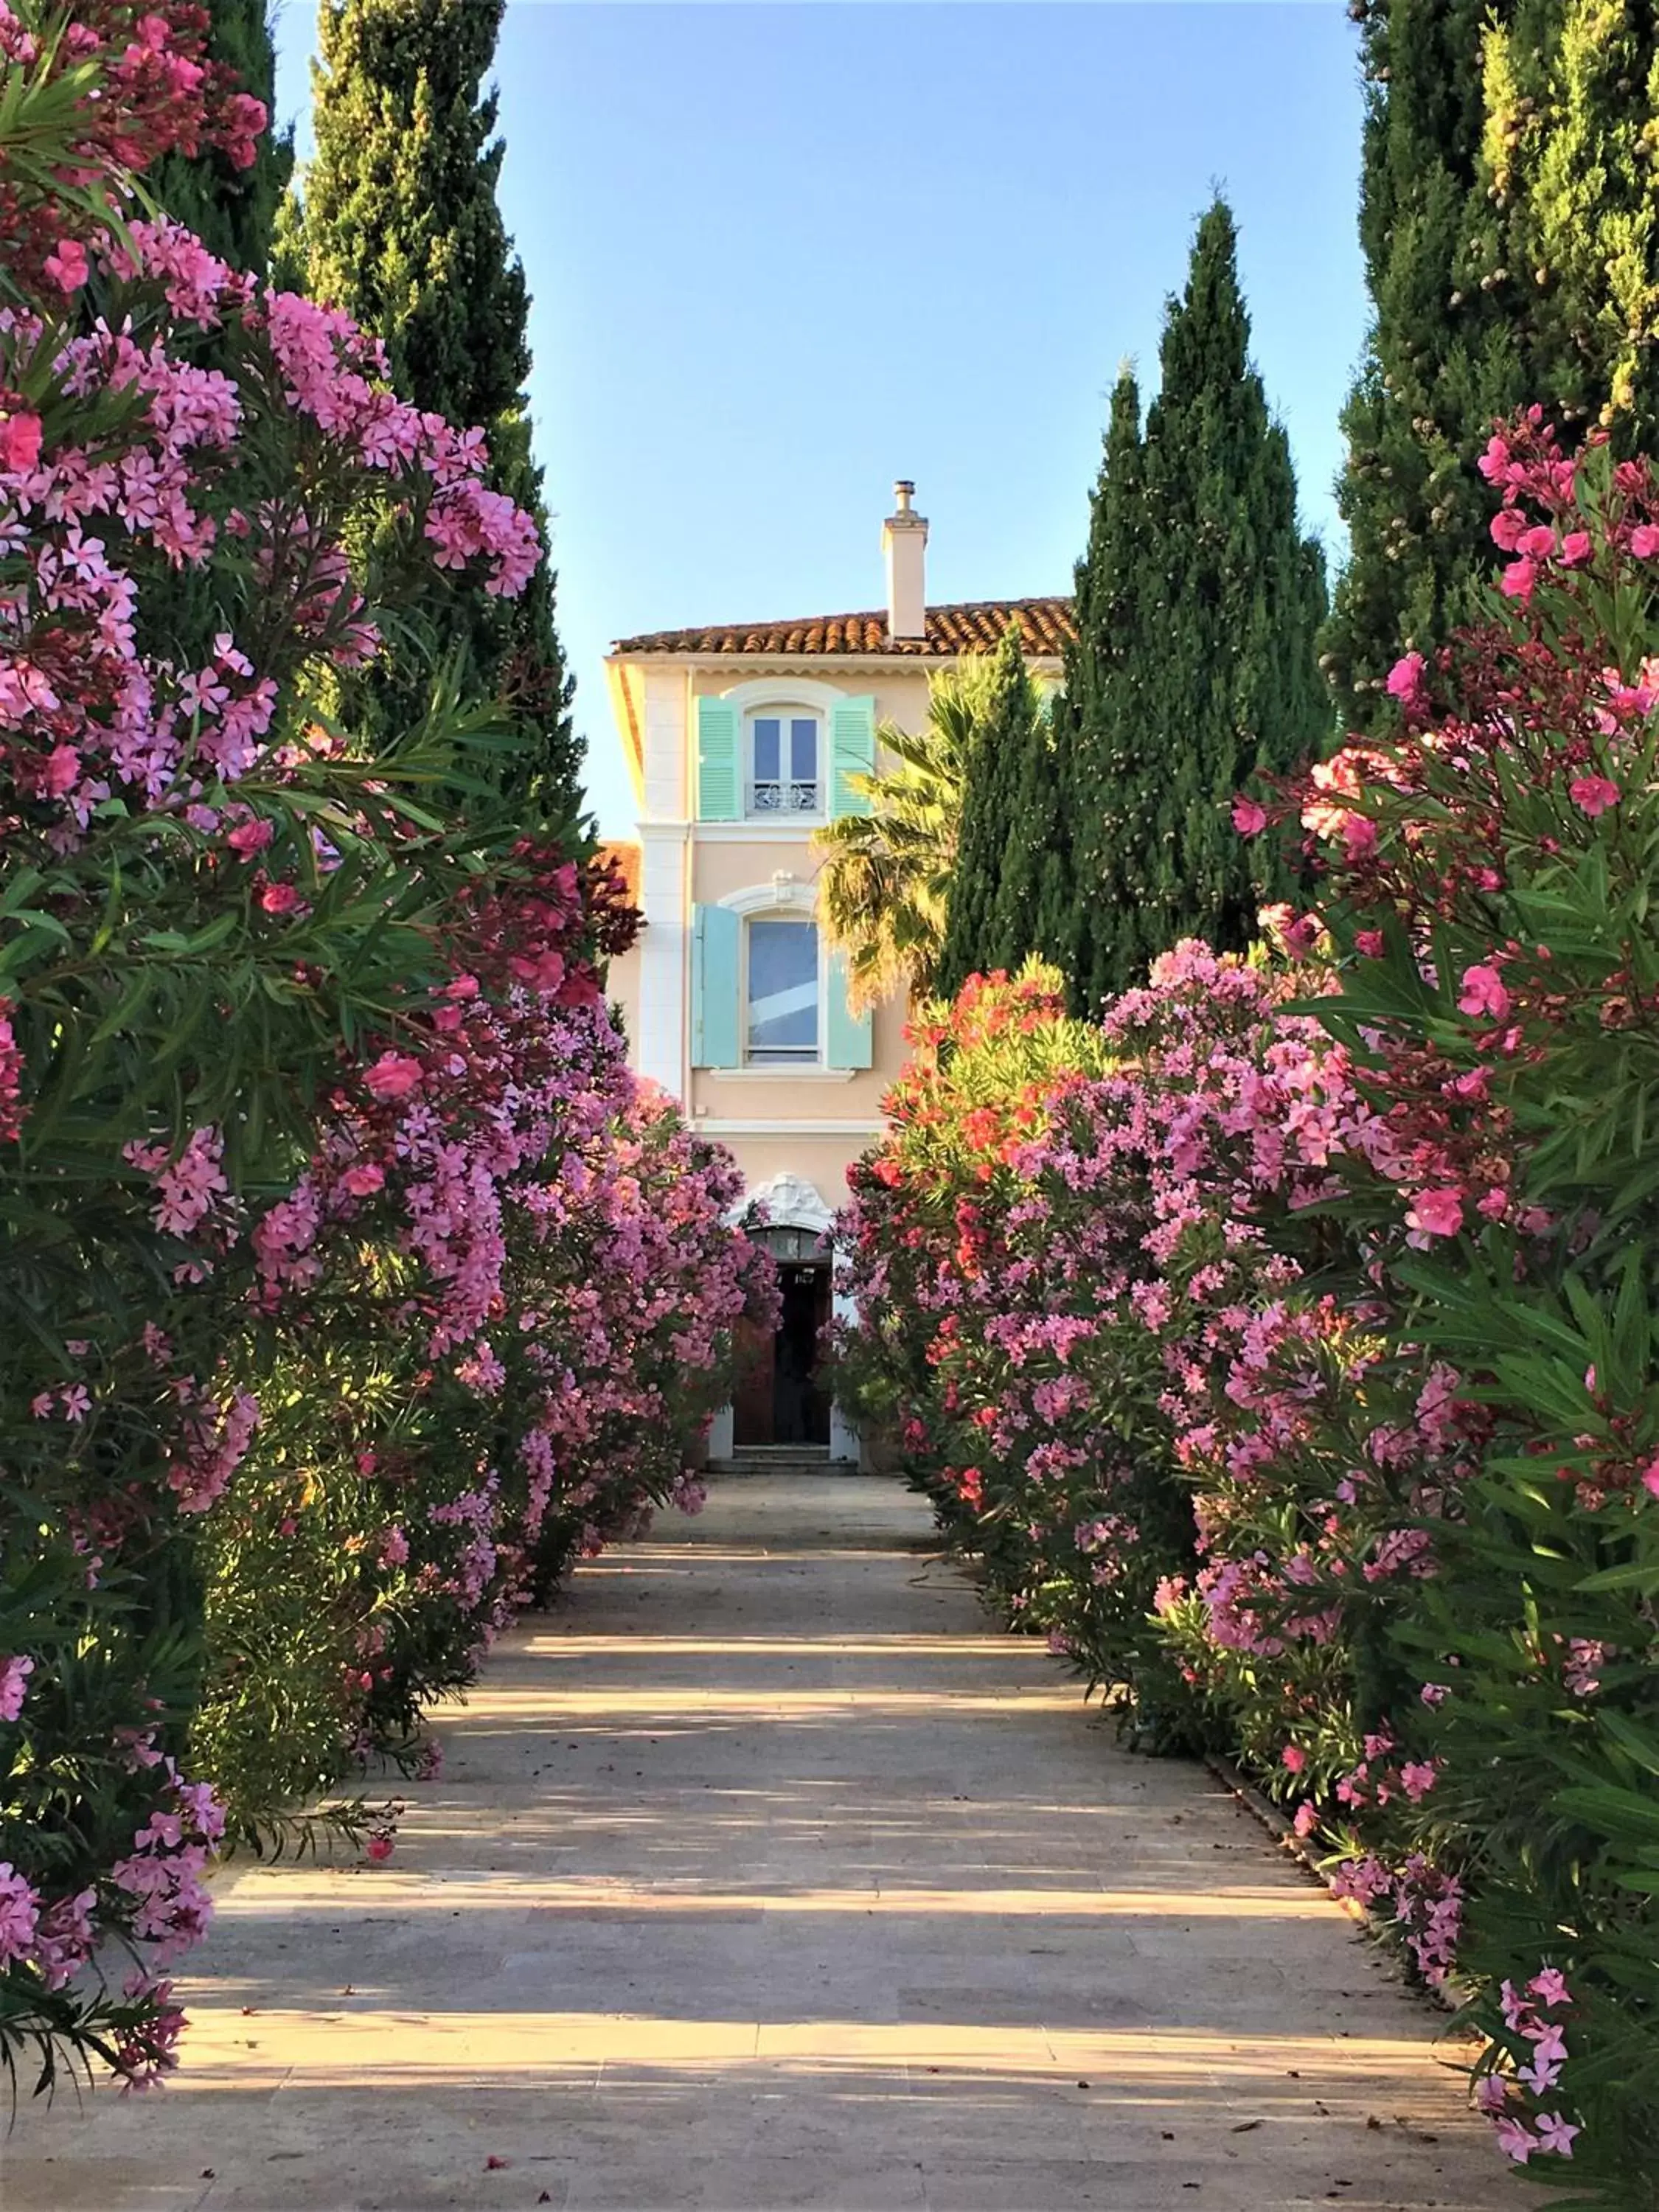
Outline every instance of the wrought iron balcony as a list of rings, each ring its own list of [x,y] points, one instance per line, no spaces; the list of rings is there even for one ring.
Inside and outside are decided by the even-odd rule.
[[[757,780],[752,784],[751,811],[757,813],[785,812],[817,812],[820,804],[820,786],[817,780],[807,781]]]

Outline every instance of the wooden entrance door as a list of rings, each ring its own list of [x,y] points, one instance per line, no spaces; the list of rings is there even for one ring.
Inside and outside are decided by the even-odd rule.
[[[784,1264],[779,1272],[782,1306],[777,1334],[774,1433],[778,1443],[817,1446],[828,1443],[830,1434],[830,1399],[818,1381],[822,1356],[821,1333],[830,1307],[830,1267],[826,1261],[816,1261],[803,1264]]]
[[[763,1226],[749,1233],[770,1253],[777,1265],[781,1312],[776,1329],[763,1332],[751,1323],[739,1324],[737,1346],[738,1370],[732,1402],[733,1445],[827,1445],[830,1424],[830,1396],[821,1382],[821,1337],[832,1310],[831,1255],[827,1237],[810,1229]]]
[[[738,1325],[736,1349],[737,1377],[733,1398],[733,1442],[735,1445],[770,1444],[775,1439],[775,1409],[776,1350],[775,1332],[745,1318]]]
[[[823,1382],[824,1347],[832,1310],[832,1269],[827,1262],[816,1267],[813,1293],[813,1362],[809,1387],[807,1416],[810,1442],[827,1447],[830,1440],[830,1395]]]

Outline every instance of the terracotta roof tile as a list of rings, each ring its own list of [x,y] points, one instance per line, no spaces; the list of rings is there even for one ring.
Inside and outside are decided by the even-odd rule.
[[[931,606],[926,613],[926,635],[921,639],[890,639],[884,611],[858,612],[755,624],[730,624],[642,634],[616,641],[611,652],[623,658],[656,653],[702,657],[817,656],[887,654],[902,657],[945,658],[964,652],[994,650],[1011,617],[1018,620],[1028,654],[1057,657],[1073,634],[1070,599],[1049,597]]]
[[[629,841],[605,841],[598,846],[596,858],[603,861],[609,861],[617,868],[622,878],[630,902],[639,904],[642,868],[642,848],[638,842]]]

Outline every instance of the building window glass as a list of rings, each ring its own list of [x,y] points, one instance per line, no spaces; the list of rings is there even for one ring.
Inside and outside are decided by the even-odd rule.
[[[816,923],[807,919],[768,916],[750,920],[746,928],[745,1059],[752,1066],[813,1065],[819,1060],[821,1009],[818,936]]]
[[[780,708],[757,714],[750,722],[748,811],[751,816],[817,813],[821,811],[819,720],[816,715]]]

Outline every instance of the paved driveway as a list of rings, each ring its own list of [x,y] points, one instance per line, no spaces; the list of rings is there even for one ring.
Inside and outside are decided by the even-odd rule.
[[[416,1793],[395,1857],[382,1868],[253,1867],[222,1884],[219,1918],[192,1983],[185,2065],[164,2095],[27,2112],[0,2152],[5,2212],[427,2212],[427,2208],[933,2208],[933,2212],[1265,2212],[1310,2206],[1500,2212],[1523,2201],[1434,2045],[1442,2020],[1401,1990],[1341,1914],[1200,1769],[1127,1756],[1041,1644],[993,1633],[967,1583],[933,1554],[926,1511],[896,1484],[828,1476],[731,1481],[703,1516],[582,1570],[568,1607],[514,1633],[447,1728],[445,1777]]]

